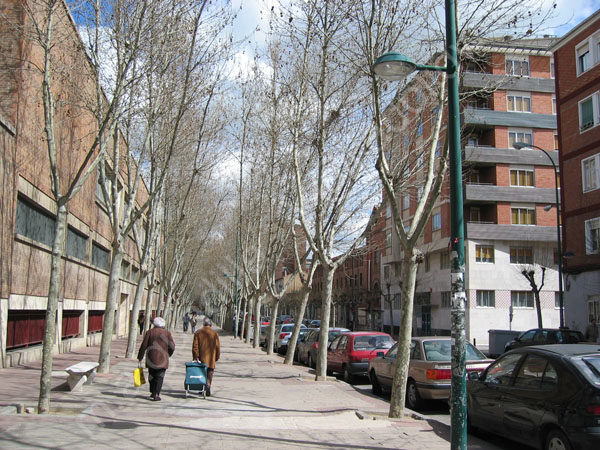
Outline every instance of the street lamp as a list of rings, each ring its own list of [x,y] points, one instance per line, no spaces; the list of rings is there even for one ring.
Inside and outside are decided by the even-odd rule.
[[[560,328],[564,327],[564,306],[563,287],[562,264],[562,249],[560,211],[559,190],[559,173],[555,162],[548,152],[538,146],[532,144],[521,142],[517,142],[513,144],[514,149],[534,148],[543,152],[548,158],[552,164],[555,177],[555,193],[556,209],[557,223],[556,227],[557,231],[558,261],[559,302],[559,318]],[[546,206],[544,210],[549,211],[551,208],[551,204],[550,207]]]
[[[452,391],[451,414],[451,448],[464,450],[467,446],[466,421],[466,353],[465,316],[466,298],[464,280],[464,231],[462,181],[462,162],[461,157],[457,50],[456,37],[456,9],[455,0],[445,0],[446,36],[446,67],[418,65],[405,56],[395,52],[386,53],[376,60],[373,69],[376,75],[392,80],[400,80],[415,70],[446,71],[448,82],[448,123],[451,213],[451,244],[452,248],[451,277],[452,306],[451,313],[452,359],[451,363],[452,371],[451,387]]]
[[[235,274],[233,277],[235,278],[234,297],[234,336],[237,340],[238,334],[238,323],[239,319],[238,304],[238,267],[237,263],[238,253],[238,249],[237,236],[236,239],[236,261]],[[231,274],[224,273],[223,275],[226,277],[232,277]]]

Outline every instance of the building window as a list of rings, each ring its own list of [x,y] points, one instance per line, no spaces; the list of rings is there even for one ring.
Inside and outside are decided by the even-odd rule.
[[[123,260],[121,264],[121,279],[125,280],[129,280],[130,276],[130,263],[124,260]]]
[[[582,160],[582,180],[583,192],[586,192],[598,189],[600,188],[600,153],[599,153],[591,157]]]
[[[442,141],[438,140],[436,146],[435,155],[433,156],[438,157],[439,157],[441,153],[441,142]]]
[[[559,138],[557,133],[555,131],[554,138],[554,148],[557,152],[559,149]]]
[[[395,293],[393,297],[393,309],[400,309],[401,307],[401,296],[399,293]]]
[[[533,293],[530,291],[511,291],[511,303],[513,307],[518,308],[533,308]]]
[[[553,96],[552,99],[552,114],[556,115],[557,108],[556,101],[556,96]]]
[[[92,246],[92,265],[105,270],[109,270],[109,258],[110,252],[102,247],[93,241]]]
[[[416,169],[420,169],[424,164],[424,157],[423,153],[422,153],[418,155],[416,162]]]
[[[450,262],[449,253],[447,252],[441,252],[440,255],[440,270],[450,269]]]
[[[511,223],[514,225],[536,225],[536,216],[534,208],[526,207],[512,207],[511,210]]]
[[[15,233],[51,247],[54,241],[55,218],[32,203],[18,196],[17,203],[17,209],[15,221]]]
[[[510,247],[510,264],[533,264],[533,249],[530,247]]]
[[[470,216],[469,221],[477,223],[481,221],[481,212],[479,207],[471,207],[470,210]]]
[[[417,125],[417,131],[416,135],[418,136],[422,136],[423,134],[423,120],[420,118]]]
[[[495,308],[495,291],[489,290],[476,290],[476,306],[482,308]]]
[[[390,230],[386,230],[386,238],[385,242],[386,244],[386,248],[390,248],[392,245],[392,231]]]
[[[507,92],[507,110],[514,112],[531,112],[531,97],[529,93]]]
[[[589,319],[594,318],[597,322],[600,321],[600,295],[589,295],[588,298],[588,317]]]
[[[451,292],[449,291],[444,291],[446,292],[441,292],[441,307],[444,308],[450,308],[451,306]]]
[[[600,119],[598,111],[598,93],[595,93],[579,102],[579,117],[580,131],[584,131],[591,128],[600,123]]]
[[[555,64],[553,59],[551,59],[550,62],[550,74],[551,78],[555,78]]]
[[[432,216],[432,231],[436,231],[441,229],[442,223],[441,213],[437,213]]]
[[[424,187],[422,186],[418,186],[417,189],[417,200],[420,200],[422,198],[424,191]]]
[[[404,193],[402,201],[403,209],[409,209],[410,205],[410,194],[408,193]]]
[[[494,247],[492,246],[476,245],[476,262],[487,263],[494,263]]]
[[[589,47],[589,43],[587,42],[576,49],[577,65],[577,74],[579,75],[588,70],[591,66],[591,61]]]
[[[429,272],[430,270],[430,256],[428,253],[424,258],[425,268],[425,272]]]
[[[585,221],[585,232],[586,254],[598,254],[600,251],[600,217]]]
[[[511,186],[530,187],[534,187],[534,172],[533,168],[515,168],[510,170],[510,180]]]
[[[87,258],[87,237],[69,227],[67,230],[66,255],[77,258],[85,261]]]
[[[556,291],[555,294],[555,309],[559,309],[560,307],[560,292]]]
[[[379,264],[379,250],[376,248],[374,251],[374,264],[377,265]]]
[[[528,57],[526,56],[506,55],[506,75],[523,76],[529,76],[529,64]]]
[[[509,131],[508,135],[509,139],[508,144],[509,148],[513,148],[514,144],[518,142],[522,143],[533,144],[533,134],[531,130],[522,130],[514,129]]]
[[[390,278],[390,266],[388,265],[384,265],[384,280],[389,280]]]
[[[392,217],[392,209],[390,204],[388,203],[386,207],[386,218],[388,218],[388,219]]]

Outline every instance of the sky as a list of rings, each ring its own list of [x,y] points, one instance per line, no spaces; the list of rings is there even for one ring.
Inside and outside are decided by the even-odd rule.
[[[565,34],[600,8],[600,0],[542,0],[549,8],[556,1],[556,17],[551,20],[543,34],[548,34],[561,36]],[[253,29],[258,25],[264,28],[266,24],[266,16],[273,5],[278,2],[275,0],[233,0],[232,5],[237,9],[241,7],[240,13],[236,22],[236,33],[237,37],[245,36],[253,33]]]

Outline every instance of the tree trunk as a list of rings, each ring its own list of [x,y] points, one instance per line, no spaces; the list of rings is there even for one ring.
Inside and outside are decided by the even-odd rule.
[[[127,347],[126,352],[126,358],[133,358],[136,348],[136,344],[139,328],[138,323],[137,323],[147,281],[149,276],[147,272],[143,271],[137,285],[133,307],[131,312]]]
[[[543,328],[542,310],[540,296],[540,291],[538,290],[534,290],[534,295],[536,306],[537,317],[538,323],[538,328]]]
[[[248,316],[246,320],[246,324],[245,340],[246,344],[250,344],[250,329],[252,325],[252,317],[251,317],[253,313],[255,301],[254,299],[249,299]]]
[[[40,378],[40,389],[38,401],[38,414],[46,413],[50,410],[51,378],[53,363],[53,350],[55,342],[56,328],[56,313],[59,295],[59,290],[61,282],[62,266],[62,255],[64,244],[66,228],[67,212],[66,205],[63,204],[58,207],[58,212],[55,225],[53,246],[52,250],[50,280],[48,295],[43,345],[42,362]]]
[[[255,311],[254,316],[255,316],[254,325],[253,348],[258,348],[259,340],[260,336],[261,318],[261,311],[262,301],[263,295],[259,295],[257,299],[254,310]]]
[[[154,281],[153,278],[151,283],[149,283],[147,298],[146,303],[145,315],[144,328],[144,334],[150,327],[152,316],[153,305],[154,291]]]
[[[329,332],[329,325],[332,295],[333,280],[334,270],[323,264],[323,294],[321,308],[321,318],[319,338],[319,347],[317,360],[316,377],[316,381],[322,381],[326,380],[327,366],[327,356]]]
[[[277,300],[275,303],[271,312],[271,322],[269,328],[268,336],[266,345],[267,355],[273,355],[273,349],[275,336],[275,332],[277,324],[276,322],[279,309],[280,300]]]
[[[294,329],[291,336],[288,341],[288,350],[285,357],[284,364],[292,365],[295,351],[297,344],[298,339],[300,332],[302,322],[304,318],[305,313],[311,291],[311,289],[303,286],[302,291],[302,298],[300,306],[298,310],[296,319]]]
[[[244,301],[241,330],[239,335],[241,340],[244,341],[245,339],[245,332],[247,321],[247,320],[248,299],[246,298],[245,297]]]
[[[123,255],[122,247],[119,243],[113,246],[113,256],[111,264],[109,282],[107,294],[107,298],[103,320],[103,329],[100,348],[98,373],[109,373],[110,369],[110,360],[112,339],[115,321],[115,311],[117,304],[117,296],[119,293],[120,279],[120,272]]]
[[[402,268],[403,268],[402,301],[396,366],[396,370],[393,381],[390,403],[389,417],[394,418],[402,417],[404,412],[410,353],[415,282],[416,282],[417,267],[416,255],[405,252]]]

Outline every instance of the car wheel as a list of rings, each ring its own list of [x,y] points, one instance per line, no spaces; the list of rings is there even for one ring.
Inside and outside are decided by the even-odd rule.
[[[572,448],[570,443],[566,435],[561,431],[557,429],[553,429],[547,434],[544,449],[547,450],[571,450]]]
[[[382,389],[376,375],[375,370],[371,370],[370,375],[370,379],[372,386],[372,393],[375,395],[381,395],[382,393]]]
[[[409,380],[407,385],[406,394],[406,403],[409,409],[415,410],[420,408],[422,402],[416,385],[413,380]]]
[[[343,378],[346,383],[350,384],[354,384],[355,380],[355,376],[349,372],[348,367],[345,365],[343,368]]]

